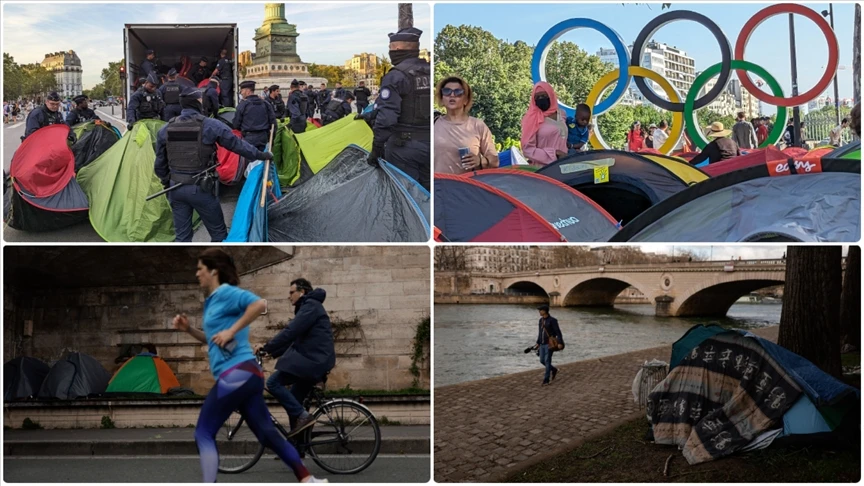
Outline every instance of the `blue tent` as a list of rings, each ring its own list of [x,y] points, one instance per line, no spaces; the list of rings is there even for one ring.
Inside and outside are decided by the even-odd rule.
[[[267,242],[267,208],[274,200],[270,193],[277,199],[283,197],[274,163],[269,164],[270,168],[269,180],[273,182],[265,198],[265,208],[260,208],[261,193],[263,188],[264,163],[260,163],[251,169],[243,187],[235,209],[229,234],[225,242]]]

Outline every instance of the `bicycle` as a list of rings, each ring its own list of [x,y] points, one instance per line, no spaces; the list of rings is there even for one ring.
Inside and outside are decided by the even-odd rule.
[[[326,380],[326,375],[321,383],[315,386],[304,402],[304,408],[309,412],[314,405],[314,423],[294,437],[289,437],[289,433],[271,413],[270,418],[273,424],[286,440],[290,441],[303,458],[308,454],[323,470],[333,474],[356,474],[369,467],[378,455],[381,445],[380,427],[377,420],[369,409],[357,401],[345,398],[326,398],[323,393]],[[217,440],[220,453],[219,472],[233,474],[244,472],[254,466],[262,457],[266,446],[259,442],[239,412],[235,410],[223,425]],[[256,357],[257,363],[263,364],[260,352]],[[346,467],[338,467],[344,463]]]

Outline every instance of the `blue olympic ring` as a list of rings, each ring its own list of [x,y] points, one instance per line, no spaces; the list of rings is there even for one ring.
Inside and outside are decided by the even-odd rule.
[[[532,75],[533,83],[546,80],[545,64],[548,51],[554,41],[562,35],[577,28],[587,28],[595,30],[605,36],[612,44],[618,56],[618,68],[620,73],[627,73],[630,62],[630,53],[621,37],[613,29],[595,20],[583,18],[574,18],[560,22],[548,30],[540,40],[535,48],[532,59]],[[630,75],[620,78],[611,94],[594,108],[593,116],[600,115],[614,106],[625,94],[630,82]],[[559,101],[559,107],[564,110],[567,116],[575,116],[575,108]]]

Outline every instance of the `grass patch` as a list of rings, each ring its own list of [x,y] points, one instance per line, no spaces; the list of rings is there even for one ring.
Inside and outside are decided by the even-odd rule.
[[[760,451],[745,453],[693,466],[688,465],[677,447],[658,445],[644,441],[647,428],[646,419],[640,418],[622,425],[606,435],[586,442],[572,451],[556,456],[506,478],[502,482],[578,482],[582,483],[599,482],[681,482],[685,483],[702,482],[773,482],[858,482],[860,478],[860,450],[807,447],[781,447],[776,445]],[[668,477],[663,475],[664,465],[672,454]]]
[[[104,415],[101,420],[101,424],[100,428],[103,429],[112,429],[116,428],[115,422],[109,417],[110,416]]]
[[[382,417],[378,418],[378,422],[380,426],[398,426],[402,425],[400,421],[392,420],[385,416],[380,416]]]

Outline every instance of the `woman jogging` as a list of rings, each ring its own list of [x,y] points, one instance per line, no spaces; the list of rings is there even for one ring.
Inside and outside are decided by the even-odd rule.
[[[203,472],[203,482],[216,482],[219,460],[215,438],[221,426],[234,410],[238,409],[259,441],[274,452],[290,467],[300,482],[328,482],[316,478],[309,473],[295,448],[280,436],[270,421],[268,410],[263,398],[264,379],[262,370],[257,363],[249,342],[249,326],[266,308],[266,302],[252,293],[238,287],[239,279],[232,257],[220,249],[212,248],[201,253],[198,259],[196,276],[201,287],[207,292],[202,319],[203,331],[189,326],[187,314],[175,315],[173,322],[175,328],[186,332],[208,346],[208,360],[216,382],[203,404],[195,431],[195,436]]]

